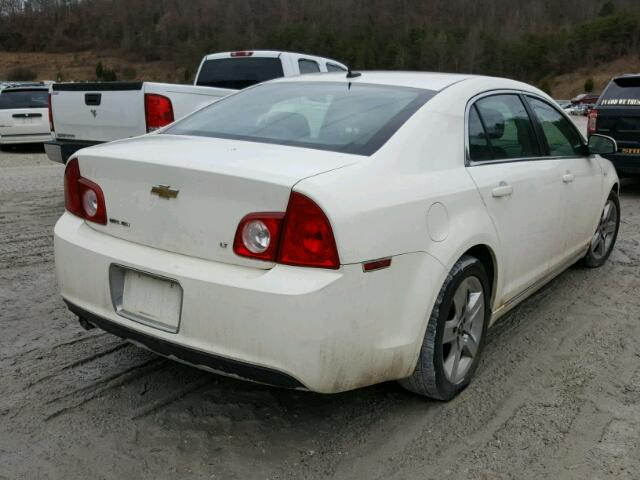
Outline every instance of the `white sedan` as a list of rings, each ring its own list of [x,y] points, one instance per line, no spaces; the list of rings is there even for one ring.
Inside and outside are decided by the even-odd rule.
[[[395,379],[411,390],[438,399],[450,399],[468,385],[476,369],[489,325],[577,260],[590,267],[601,266],[612,252],[619,226],[618,178],[610,162],[598,156],[615,150],[614,140],[593,135],[588,145],[575,126],[548,96],[530,85],[504,79],[462,75],[411,73],[352,72],[306,76],[272,81],[234,94],[148,136],[82,149],[69,160],[65,175],[66,212],[55,226],[55,257],[61,295],[86,328],[96,326],[166,356],[218,373],[269,384],[328,393],[338,392]]]

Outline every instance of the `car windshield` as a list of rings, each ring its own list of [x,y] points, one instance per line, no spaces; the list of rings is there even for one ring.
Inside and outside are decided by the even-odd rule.
[[[41,90],[22,90],[4,91],[0,92],[0,109],[12,109],[35,108],[48,108],[48,91],[40,89]]]
[[[601,105],[622,106],[640,106],[640,77],[622,77],[613,80],[602,95]]]
[[[166,134],[204,136],[302,147],[363,155],[372,155],[423,105],[437,93],[431,90],[380,85],[330,82],[278,82],[258,86],[230,96],[211,105],[178,122],[165,131]]]

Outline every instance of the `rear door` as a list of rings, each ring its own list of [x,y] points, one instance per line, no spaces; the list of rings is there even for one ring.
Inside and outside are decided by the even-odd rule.
[[[531,119],[521,96],[517,93],[484,94],[470,105],[468,117],[468,171],[478,188],[498,233],[504,270],[504,289],[498,302],[504,303],[512,299],[545,276],[561,251],[560,245],[562,223],[565,213],[563,202],[561,173],[562,169],[562,160],[545,158]]]
[[[146,134],[143,88],[143,82],[115,82],[113,83],[83,83],[53,84],[52,89],[52,107],[56,138],[63,140],[75,140],[95,142],[105,142]]]
[[[564,251],[559,259],[561,261],[573,256],[585,247],[595,232],[601,208],[602,171],[596,157],[587,155],[582,138],[574,124],[547,101],[528,95],[527,100],[540,126],[544,141],[544,152],[547,157],[560,160],[562,165],[562,192],[565,215],[563,226],[560,231],[563,237]]]
[[[48,90],[42,89],[18,89],[6,90],[0,93],[0,136],[16,136],[45,135],[49,133],[48,112]]]

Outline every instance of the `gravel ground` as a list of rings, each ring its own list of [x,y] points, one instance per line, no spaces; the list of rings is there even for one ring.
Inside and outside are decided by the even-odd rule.
[[[540,479],[637,479],[640,462],[640,183],[624,183],[622,197],[623,218],[618,244],[608,264],[594,271],[573,267],[498,323],[491,332],[477,378],[461,396],[448,404],[423,400],[390,383],[332,396],[280,390],[222,378],[163,359],[99,331],[84,332],[58,297],[52,255],[52,226],[63,210],[62,167],[48,161],[40,151],[24,149],[0,153],[0,437],[0,479],[308,479]]]

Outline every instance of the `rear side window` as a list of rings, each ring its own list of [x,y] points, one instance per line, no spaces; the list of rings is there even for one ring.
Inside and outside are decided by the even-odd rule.
[[[312,60],[304,59],[299,59],[298,61],[299,69],[301,74],[316,73],[320,72],[320,69],[318,63]]]
[[[640,106],[640,77],[624,77],[615,79],[611,82],[603,93],[600,100],[600,105],[607,106]]]
[[[475,106],[473,106],[470,111],[469,116],[469,151],[470,159],[476,161],[491,160],[492,156],[486,134]]]
[[[277,58],[255,57],[233,57],[235,58],[212,59],[204,62],[197,80],[197,85],[224,88],[237,89],[241,89],[266,81],[284,76],[281,60]]]
[[[550,156],[577,156],[582,155],[582,140],[575,128],[565,117],[554,108],[548,104],[536,98],[528,97],[528,100],[543,130],[549,149]]]
[[[342,72],[346,71],[346,69],[338,65],[330,63],[327,63],[326,66],[328,72]]]
[[[35,108],[48,108],[48,90],[20,90],[18,91],[5,91],[0,94],[0,109],[12,109]]]
[[[480,156],[478,159],[471,156],[471,160],[495,160],[525,158],[536,157],[540,156],[540,149],[536,139],[531,120],[528,115],[524,105],[517,95],[505,94],[507,95],[496,95],[483,98],[477,101],[475,106],[484,130],[484,135],[486,139],[488,153],[481,154],[477,149],[475,153]]]

